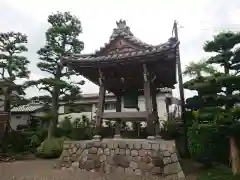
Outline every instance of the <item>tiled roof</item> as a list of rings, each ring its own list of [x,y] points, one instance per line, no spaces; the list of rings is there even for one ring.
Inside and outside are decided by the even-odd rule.
[[[74,55],[74,59],[80,60],[85,61],[83,60],[93,61],[97,61],[114,60],[133,57],[139,56],[150,55],[155,53],[159,53],[167,51],[176,47],[178,44],[177,42],[169,41],[168,42],[161,45],[160,45],[148,50],[132,51],[126,52],[128,53],[116,54],[104,56],[100,56],[88,55],[90,56],[83,55],[85,56],[79,55]]]
[[[38,110],[39,109],[43,108],[45,106],[42,104],[34,104],[30,103],[32,104],[23,105],[16,107],[15,106],[12,110],[11,108],[11,112],[29,112],[27,113],[31,112],[34,112]]]
[[[176,47],[179,43],[175,38],[171,38],[165,43],[156,46],[148,44],[140,40],[134,36],[130,29],[126,24],[126,20],[120,20],[120,21],[115,23],[117,23],[117,28],[114,29],[112,34],[108,43],[107,43],[97,51],[93,54],[75,54],[70,58],[81,61],[87,60],[88,61],[101,61],[114,60],[127,58],[136,57],[154,54],[157,53],[162,53],[166,51],[170,50]],[[121,37],[142,48],[140,49],[142,50],[136,50],[132,49],[127,52],[123,53],[117,53],[106,55],[101,55],[101,52],[106,48],[118,37]],[[66,60],[68,59],[67,57]]]

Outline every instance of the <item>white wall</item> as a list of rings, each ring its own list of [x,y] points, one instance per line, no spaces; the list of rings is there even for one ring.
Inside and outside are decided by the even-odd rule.
[[[28,121],[29,119],[30,121],[30,117],[33,116],[40,116],[44,114],[44,112],[35,112],[33,113],[12,113],[11,116],[10,124],[12,129],[16,130],[17,126],[20,125],[27,125]]]
[[[63,115],[59,115],[59,120],[58,118],[59,122],[60,122],[64,120],[66,116],[67,117],[70,117],[72,122],[76,119],[79,118],[80,118],[84,115],[85,116],[89,119],[91,120],[92,118],[90,117],[94,117],[92,115],[94,114],[90,112],[83,112],[81,113],[72,113]]]
[[[59,122],[63,121],[66,118],[64,117],[69,117],[73,118],[70,120],[73,121],[77,118],[81,118],[83,115],[87,117],[88,119],[92,120],[96,113],[95,114],[96,110],[96,105],[94,104],[92,104],[92,110],[93,111],[89,112],[73,113],[61,115],[59,115]],[[64,106],[60,106],[59,111],[57,112],[61,113],[59,114],[64,113]],[[89,103],[85,101],[84,101],[79,102],[82,103]],[[89,102],[91,103],[93,102],[91,101]]]
[[[93,98],[95,99],[84,99],[78,102],[79,103],[84,103],[82,104],[88,103],[93,104],[92,108],[92,112],[73,113],[72,113],[65,115],[61,115],[60,114],[59,119],[60,123],[66,116],[70,116],[72,117],[72,121],[76,119],[77,118],[81,118],[83,114],[84,115],[86,116],[91,120],[96,115],[96,111],[97,109],[96,105],[98,101],[98,98]],[[162,121],[166,120],[166,114],[165,97],[170,95],[166,93],[158,93],[156,99],[157,97],[158,112],[159,120]],[[138,99],[138,104],[140,111],[145,111],[145,101],[144,96],[139,96]],[[116,100],[116,98],[114,97],[110,97],[106,96],[105,101],[106,102],[115,102]],[[130,111],[137,111],[136,109],[132,109],[124,108],[124,103],[122,99],[122,110],[123,112]],[[64,113],[64,107],[62,106],[60,106],[59,111],[59,113]],[[117,110],[113,109],[111,110],[104,110],[104,112],[114,112]]]
[[[31,116],[41,116],[47,113],[43,112],[40,111],[38,112],[31,113]]]
[[[11,113],[11,117],[10,124],[12,129],[15,130],[16,130],[17,126],[20,125],[26,125],[28,120],[30,120],[30,116],[29,114],[17,113],[13,113],[12,115]]]

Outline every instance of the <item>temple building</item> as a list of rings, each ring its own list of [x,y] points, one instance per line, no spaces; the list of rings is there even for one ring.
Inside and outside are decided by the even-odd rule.
[[[159,135],[159,128],[158,105],[156,96],[160,88],[168,88],[172,89],[176,83],[176,63],[179,41],[174,37],[169,38],[167,42],[157,45],[151,45],[143,42],[134,36],[124,20],[117,21],[117,28],[114,29],[109,41],[109,42],[93,54],[74,54],[68,57],[63,57],[63,64],[69,68],[73,69],[86,78],[99,86],[99,97],[97,111],[95,119],[96,123],[96,138],[99,137],[101,130],[103,119],[112,120],[117,122],[115,133],[115,137],[120,137],[120,125],[123,120],[129,122],[133,121],[146,122],[148,131],[148,138],[150,139]],[[113,93],[116,98],[116,112],[105,112],[104,108],[106,91]],[[138,97],[143,95],[145,106],[144,110],[139,108]],[[136,109],[136,111],[122,111],[122,100],[125,108]]]

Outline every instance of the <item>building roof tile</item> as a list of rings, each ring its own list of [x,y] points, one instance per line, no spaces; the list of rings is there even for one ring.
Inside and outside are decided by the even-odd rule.
[[[15,107],[12,109],[11,110],[12,113],[21,112],[28,112],[26,113],[34,112],[44,107],[44,104],[38,104],[40,103],[36,104],[30,103],[30,104],[18,106],[19,107]]]
[[[71,57],[66,58],[63,60],[73,60],[86,61],[84,60],[91,61],[102,61],[115,60],[129,58],[142,56],[149,55],[157,53],[162,53],[172,49],[176,47],[179,43],[176,39],[172,37],[166,42],[162,44],[156,45],[154,45],[148,44],[135,37],[128,26],[127,27],[126,22],[125,20],[121,20],[117,22],[116,21],[117,27],[118,28],[114,28],[111,36],[110,37],[109,42],[107,43],[93,54],[75,54]],[[105,55],[100,54],[114,41],[121,36],[122,38],[127,40],[141,48],[139,49],[130,49],[126,52],[122,53],[117,53]]]
[[[168,41],[168,42],[163,44],[160,46],[155,47],[151,49],[135,51],[130,51],[126,53],[101,56],[87,55],[89,56],[83,55],[85,56],[79,55],[75,55],[74,54],[73,59],[81,61],[87,60],[90,61],[101,61],[114,60],[128,58],[132,57],[141,56],[150,55],[156,53],[162,53],[171,49],[175,48],[178,44],[177,42],[173,43]]]

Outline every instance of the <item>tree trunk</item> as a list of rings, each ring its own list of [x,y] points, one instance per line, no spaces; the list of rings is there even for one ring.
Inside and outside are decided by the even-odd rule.
[[[51,118],[48,129],[48,139],[55,137],[56,133],[55,135],[56,131],[58,122],[58,106],[59,108],[58,102],[59,98],[58,94],[59,90],[56,88],[54,88],[52,95],[52,103],[51,114]]]
[[[232,167],[232,171],[234,175],[240,174],[240,156],[238,147],[236,143],[236,141],[234,137],[230,137],[230,162]]]
[[[48,132],[48,138],[52,138],[55,137],[56,133],[55,135],[56,131],[58,122],[58,114],[59,104],[60,88],[57,86],[56,85],[53,89],[52,96],[52,104],[51,113],[52,117],[49,125]],[[60,81],[61,77],[61,67],[58,65],[56,72],[55,79],[56,81]]]
[[[8,145],[6,140],[8,137],[9,132],[10,128],[10,92],[9,88],[6,88],[4,92],[4,112],[7,112],[8,114],[8,118],[4,128],[4,133],[3,137],[1,141],[1,144],[2,152],[5,153],[7,152],[7,149]]]
[[[4,112],[7,112],[8,114],[8,119],[6,124],[4,133],[4,137],[7,137],[8,135],[8,134],[10,127],[10,92],[9,88],[6,88],[5,92],[4,93]]]

